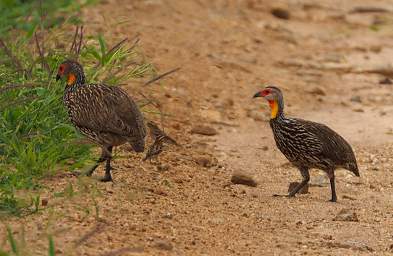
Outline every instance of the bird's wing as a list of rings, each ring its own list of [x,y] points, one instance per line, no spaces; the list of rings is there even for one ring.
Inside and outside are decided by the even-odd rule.
[[[353,153],[352,148],[344,138],[327,126],[323,124],[318,123],[304,120],[300,119],[297,119],[302,126],[307,130],[309,135],[308,140],[310,141],[317,142],[319,150],[315,151],[314,149],[314,155],[319,155],[326,159],[333,159],[337,160],[342,159],[344,160],[352,157]]]
[[[73,97],[79,111],[76,111],[72,118],[76,125],[100,132],[106,132],[130,137],[143,138],[145,137],[146,133],[142,115],[134,101],[123,90],[118,87],[111,87],[103,85],[92,84],[79,87],[78,92],[73,94]]]

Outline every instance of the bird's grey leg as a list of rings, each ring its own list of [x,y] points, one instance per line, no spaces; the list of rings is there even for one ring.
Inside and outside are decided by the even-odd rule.
[[[96,162],[93,166],[91,166],[88,170],[83,172],[75,170],[73,172],[74,175],[77,176],[83,175],[87,176],[91,176],[95,170],[99,165],[101,163],[105,161],[105,160],[106,159],[101,156]]]
[[[106,148],[102,148],[102,152],[100,157],[94,165],[88,169],[88,171],[84,173],[87,176],[91,176],[95,170],[100,164],[101,163],[105,161],[107,157],[107,155],[108,155],[106,151],[108,150]]]
[[[287,195],[274,194],[273,196],[289,197],[293,197],[309,182],[310,178],[309,172],[308,168],[302,167],[299,168],[299,169],[303,178],[303,179],[300,184],[299,184]]]
[[[331,190],[332,197],[330,201],[332,202],[336,202],[337,200],[337,198],[335,188],[335,179],[334,170],[331,170],[327,172],[330,180]]]
[[[112,156],[112,146],[111,146],[107,148],[110,155],[107,156],[106,161],[105,173],[104,177],[100,179],[100,181],[105,182],[113,181],[112,180],[111,171],[112,167],[111,167],[110,163]]]
[[[297,193],[309,182],[310,178],[309,172],[308,168],[301,167],[299,169],[303,178],[303,179],[300,184],[299,184],[287,195],[290,197],[294,197],[296,193]]]
[[[94,165],[87,170],[89,171],[85,172],[86,177],[87,176],[91,176],[95,170],[99,165],[101,163],[105,161],[105,158],[100,157]]]

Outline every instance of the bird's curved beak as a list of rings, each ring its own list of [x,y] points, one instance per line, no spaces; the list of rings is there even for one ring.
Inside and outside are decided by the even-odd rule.
[[[60,78],[61,78],[59,74],[57,74],[56,77],[56,81],[60,80]]]
[[[262,96],[261,92],[257,92],[253,97],[253,98],[262,97]]]

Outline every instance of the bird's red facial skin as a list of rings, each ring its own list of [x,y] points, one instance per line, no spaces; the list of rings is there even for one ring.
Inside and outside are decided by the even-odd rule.
[[[261,93],[260,93],[262,97],[264,97],[270,94],[270,90],[268,89],[264,89],[266,90],[261,91]]]
[[[62,76],[63,75],[64,75],[65,70],[65,66],[63,63],[61,66],[60,64],[58,71],[58,75]]]

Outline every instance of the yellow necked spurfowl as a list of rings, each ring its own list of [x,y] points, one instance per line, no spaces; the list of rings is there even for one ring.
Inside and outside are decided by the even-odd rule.
[[[334,171],[338,168],[344,168],[352,172],[357,176],[360,176],[355,156],[351,147],[347,141],[334,131],[325,125],[318,123],[295,118],[289,118],[284,115],[284,104],[282,92],[279,88],[272,86],[268,86],[263,90],[255,94],[254,97],[263,97],[268,101],[271,108],[271,116],[270,123],[276,144],[279,149],[291,163],[299,169],[303,178],[302,182],[291,191],[287,196],[292,197],[310,181],[309,168],[315,168],[320,169],[326,172],[330,180],[331,190],[331,201],[336,202],[337,198],[335,188],[335,178]]]

